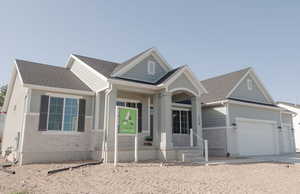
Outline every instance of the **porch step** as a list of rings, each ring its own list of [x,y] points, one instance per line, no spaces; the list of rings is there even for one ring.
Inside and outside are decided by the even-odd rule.
[[[199,162],[204,161],[204,157],[203,157],[201,152],[200,149],[192,149],[188,150],[178,150],[177,153],[178,159],[182,161],[183,162]]]

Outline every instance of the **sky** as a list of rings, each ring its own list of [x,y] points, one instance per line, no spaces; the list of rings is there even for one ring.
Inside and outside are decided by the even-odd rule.
[[[191,0],[187,1],[179,0],[150,0],[111,1],[91,0],[28,0],[24,1],[10,0],[2,0],[0,6],[0,85],[8,83],[14,59],[23,59],[58,66],[64,66],[70,54],[74,53],[116,62],[122,62],[144,50],[155,46],[173,68],[187,63],[200,80],[248,67],[253,67],[255,71],[275,100],[281,100],[300,103],[300,1],[262,0],[243,1],[239,0],[213,1]]]

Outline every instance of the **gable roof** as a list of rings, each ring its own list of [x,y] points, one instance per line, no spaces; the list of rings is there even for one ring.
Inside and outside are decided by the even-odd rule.
[[[129,79],[120,77],[113,77],[113,79],[116,79],[130,81],[140,83],[152,85],[157,85],[161,84],[169,78],[171,77],[185,66],[181,66],[179,67],[174,69],[170,71],[166,74],[160,79],[156,82],[154,83],[142,81]]]
[[[68,69],[63,67],[54,66],[38,63],[22,60],[17,59],[16,62],[17,68],[20,74],[22,80],[24,84],[36,85],[49,87],[69,89],[75,90],[88,91],[93,91],[74,74]]]
[[[289,106],[296,108],[299,108],[300,110],[300,104],[295,104],[287,102],[279,101],[278,100],[277,104],[281,104]]]
[[[206,103],[218,101],[226,99],[227,96],[230,92],[236,85],[248,72],[251,68],[246,68],[241,70],[229,73],[215,77],[200,81],[207,90],[209,92],[201,97],[203,103]]]
[[[100,73],[107,78],[111,78],[111,75],[117,67],[122,65],[121,64],[114,62],[112,62],[104,60],[94,58],[85,56],[78,55],[76,54],[71,54],[76,57],[89,66],[95,70]]]
[[[173,70],[172,69],[172,68],[159,52],[156,48],[153,47],[146,50],[131,58],[124,62],[119,66],[116,68],[112,74],[112,76],[119,77],[124,73],[128,71],[137,64],[144,59],[151,55],[160,62],[160,65],[167,71]]]

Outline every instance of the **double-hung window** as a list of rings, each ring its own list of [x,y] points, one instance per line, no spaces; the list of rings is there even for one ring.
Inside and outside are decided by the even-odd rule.
[[[40,112],[40,122],[39,129],[43,131],[83,131],[84,127],[85,109],[85,99],[63,97],[49,96],[44,95],[46,96],[42,96]]]
[[[192,118],[191,111],[185,110],[173,110],[172,113],[173,133],[178,134],[189,134],[189,129],[192,128]]]

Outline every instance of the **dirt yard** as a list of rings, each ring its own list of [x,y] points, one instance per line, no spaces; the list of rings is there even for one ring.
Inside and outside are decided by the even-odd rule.
[[[0,171],[0,193],[12,193],[17,192],[45,194],[46,193],[53,194],[57,193],[61,194],[74,193],[86,194],[107,193],[202,193],[300,193],[300,166],[296,165],[275,164],[266,164],[231,165],[209,166],[176,165],[168,166],[162,166],[158,163],[143,164],[121,164],[119,168],[115,168],[111,165],[102,165],[85,167],[48,176],[46,175],[48,170],[71,165],[69,164],[50,164],[28,165],[21,167],[17,167],[11,168],[17,171],[15,175],[10,175]]]

